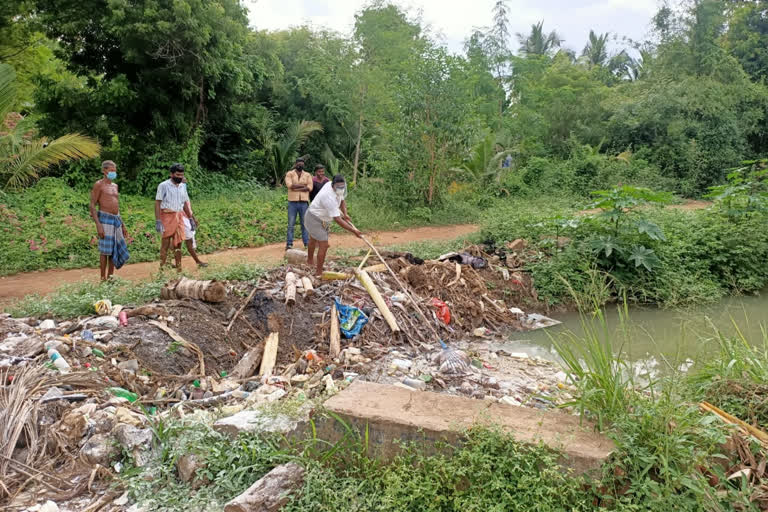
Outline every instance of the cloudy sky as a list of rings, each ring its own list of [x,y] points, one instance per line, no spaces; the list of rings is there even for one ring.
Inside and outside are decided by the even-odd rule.
[[[583,47],[590,29],[641,39],[648,33],[651,16],[656,12],[658,0],[508,0],[512,32],[528,32],[531,24],[543,19],[547,30],[556,29],[565,40],[565,46],[579,51]],[[367,0],[244,0],[250,11],[251,26],[258,29],[276,30],[304,24],[330,28],[346,34],[351,33],[354,21],[354,14],[367,4]],[[419,16],[452,51],[461,51],[463,42],[475,27],[487,26],[491,20],[491,13],[494,0],[394,0],[414,16]]]

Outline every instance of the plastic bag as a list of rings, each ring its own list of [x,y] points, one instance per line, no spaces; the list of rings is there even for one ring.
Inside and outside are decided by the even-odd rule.
[[[436,298],[432,298],[431,304],[437,308],[437,317],[441,320],[447,325],[451,324],[450,323],[451,317],[450,311],[448,305],[444,302]]]
[[[349,339],[352,338],[360,333],[363,327],[369,320],[363,311],[358,308],[341,304],[338,300],[334,299],[339,317],[340,330],[344,337]]]
[[[94,303],[94,308],[97,313],[102,316],[109,315],[112,309],[112,302],[108,299],[103,299]]]

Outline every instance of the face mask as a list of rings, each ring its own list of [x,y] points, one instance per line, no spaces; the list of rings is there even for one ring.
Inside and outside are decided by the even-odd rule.
[[[110,180],[115,180],[117,176],[117,172],[115,171],[111,171],[107,173],[107,178]]]
[[[334,189],[337,197],[339,200],[344,200],[346,196],[346,187],[341,187],[343,188],[336,188]]]
[[[179,177],[172,177],[172,181],[177,184],[183,183],[182,182],[183,178]]]
[[[297,167],[296,165],[296,170],[299,171],[303,171],[304,167],[303,165],[298,165]]]

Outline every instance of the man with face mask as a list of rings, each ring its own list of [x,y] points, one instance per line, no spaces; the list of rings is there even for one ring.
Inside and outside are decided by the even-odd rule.
[[[336,175],[330,185],[324,185],[311,204],[306,216],[306,226],[310,237],[307,262],[310,266],[315,265],[314,257],[315,247],[318,251],[316,265],[316,275],[321,277],[327,251],[329,247],[329,234],[331,225],[334,221],[343,228],[359,237],[363,236],[361,232],[351,224],[351,220],[347,212],[345,200],[347,192],[345,178],[341,175]]]
[[[129,257],[126,241],[127,232],[119,213],[119,199],[118,186],[114,181],[117,177],[116,164],[110,160],[102,162],[102,170],[103,178],[95,183],[91,191],[90,206],[90,214],[96,224],[100,257],[100,275],[101,281],[105,281],[113,275],[115,268],[120,269]]]
[[[171,165],[169,179],[159,184],[157,189],[155,205],[156,229],[162,236],[160,255],[160,266],[162,270],[166,263],[168,249],[173,246],[176,270],[181,272],[181,244],[186,238],[184,219],[186,214],[190,222],[192,230],[196,230],[198,223],[192,212],[186,186],[183,185],[185,167],[179,163]]]
[[[297,159],[293,169],[286,174],[285,183],[288,190],[288,223],[286,243],[286,249],[291,249],[293,245],[294,230],[297,214],[299,215],[303,243],[306,248],[308,245],[308,235],[305,226],[305,215],[307,211],[310,194],[313,188],[312,176],[308,172],[304,172],[304,159]]]

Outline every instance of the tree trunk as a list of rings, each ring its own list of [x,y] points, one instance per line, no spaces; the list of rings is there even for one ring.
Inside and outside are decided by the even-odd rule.
[[[363,120],[362,111],[359,117],[358,124],[358,128],[356,142],[354,158],[353,165],[353,185],[356,185],[357,181],[358,173],[358,169],[360,153],[361,140],[362,132]]]
[[[171,281],[164,286],[161,290],[161,298],[166,299],[178,299],[191,298],[201,300],[208,302],[222,302],[226,299],[227,293],[226,286],[222,283],[214,280],[202,281],[190,279],[183,277],[179,279]]]

